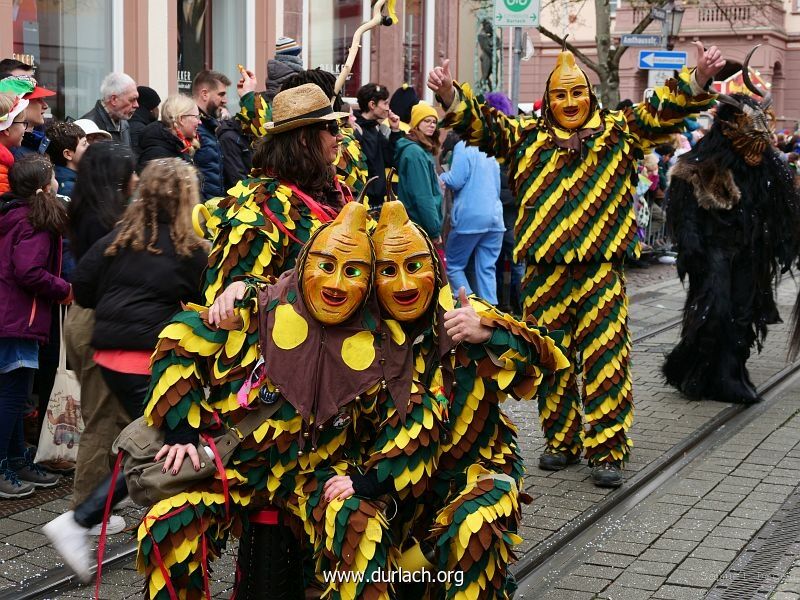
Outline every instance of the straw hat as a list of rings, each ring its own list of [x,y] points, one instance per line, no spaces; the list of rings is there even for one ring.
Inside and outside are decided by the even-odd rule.
[[[273,121],[266,124],[266,135],[273,135],[312,124],[339,120],[349,117],[349,113],[343,112],[334,112],[331,105],[331,101],[320,87],[312,83],[308,83],[278,93],[273,99],[272,110]]]

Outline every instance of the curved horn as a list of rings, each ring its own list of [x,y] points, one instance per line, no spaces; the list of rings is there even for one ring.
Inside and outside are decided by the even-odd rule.
[[[719,102],[727,104],[736,108],[741,111],[743,108],[743,104],[729,95],[721,93],[717,93],[716,97]]]
[[[354,33],[346,61],[341,70],[334,87],[334,95],[340,92],[343,88],[346,80],[351,71],[360,47],[361,38],[363,34],[372,29],[381,25],[390,25],[395,22],[394,5],[395,0],[389,0],[389,15],[385,17],[381,13],[388,0],[377,0],[373,7],[372,18],[359,26]]]
[[[742,66],[743,81],[746,88],[754,94],[762,98],[766,98],[769,93],[766,94],[759,89],[752,81],[749,74],[749,61],[754,53],[762,44],[756,44],[747,54]]]

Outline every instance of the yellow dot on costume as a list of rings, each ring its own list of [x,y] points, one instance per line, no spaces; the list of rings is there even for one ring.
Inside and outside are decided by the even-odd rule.
[[[452,290],[449,284],[443,286],[439,293],[438,301],[440,306],[447,311],[454,309],[454,303],[452,294]]]
[[[343,360],[347,366],[356,371],[366,370],[374,361],[375,357],[375,351],[373,343],[373,334],[368,331],[362,331],[345,339],[342,346],[342,356]]]
[[[304,318],[297,314],[290,304],[281,304],[275,310],[275,323],[272,334],[273,338],[277,347],[285,350],[289,350],[295,348],[301,344],[307,339],[308,331],[308,325]]]
[[[393,341],[398,345],[404,345],[406,338],[406,336],[402,328],[398,322],[392,319],[385,319],[384,324],[389,328]]]

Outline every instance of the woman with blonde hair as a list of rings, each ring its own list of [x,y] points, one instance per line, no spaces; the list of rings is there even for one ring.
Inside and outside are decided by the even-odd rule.
[[[191,214],[200,197],[196,170],[178,157],[152,161],[144,168],[135,198],[126,210],[116,228],[91,247],[78,264],[73,279],[76,298],[81,305],[95,310],[95,326],[91,343],[95,349],[94,360],[99,366],[106,383],[125,408],[129,422],[141,416],[150,380],[150,357],[156,345],[159,333],[174,315],[181,310],[181,302],[200,302],[200,282],[207,256],[207,243],[196,235],[192,227]],[[104,505],[110,482],[106,479],[79,506],[45,526],[44,531],[64,559],[83,581],[90,578],[88,529],[102,521]],[[118,478],[114,490],[114,504],[127,494],[123,478]],[[187,435],[179,429],[168,432],[171,443],[184,443]]]
[[[199,141],[197,131],[201,122],[199,109],[192,98],[181,94],[177,94],[169,97],[162,105],[160,119],[146,126],[142,131],[139,138],[139,172],[150,161],[159,158],[181,158],[188,162],[193,162],[194,153],[199,147]]]
[[[14,162],[14,157],[11,149],[20,146],[27,126],[25,119],[25,110],[29,101],[10,93],[0,93],[0,195],[10,191],[10,187],[8,173]]]

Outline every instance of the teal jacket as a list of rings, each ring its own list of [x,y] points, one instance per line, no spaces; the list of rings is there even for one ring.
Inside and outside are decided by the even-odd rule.
[[[406,138],[396,140],[394,160],[398,173],[398,197],[405,206],[411,220],[421,226],[430,237],[434,239],[441,235],[443,218],[442,213],[442,203],[443,199],[434,165],[433,156],[417,143]]]

